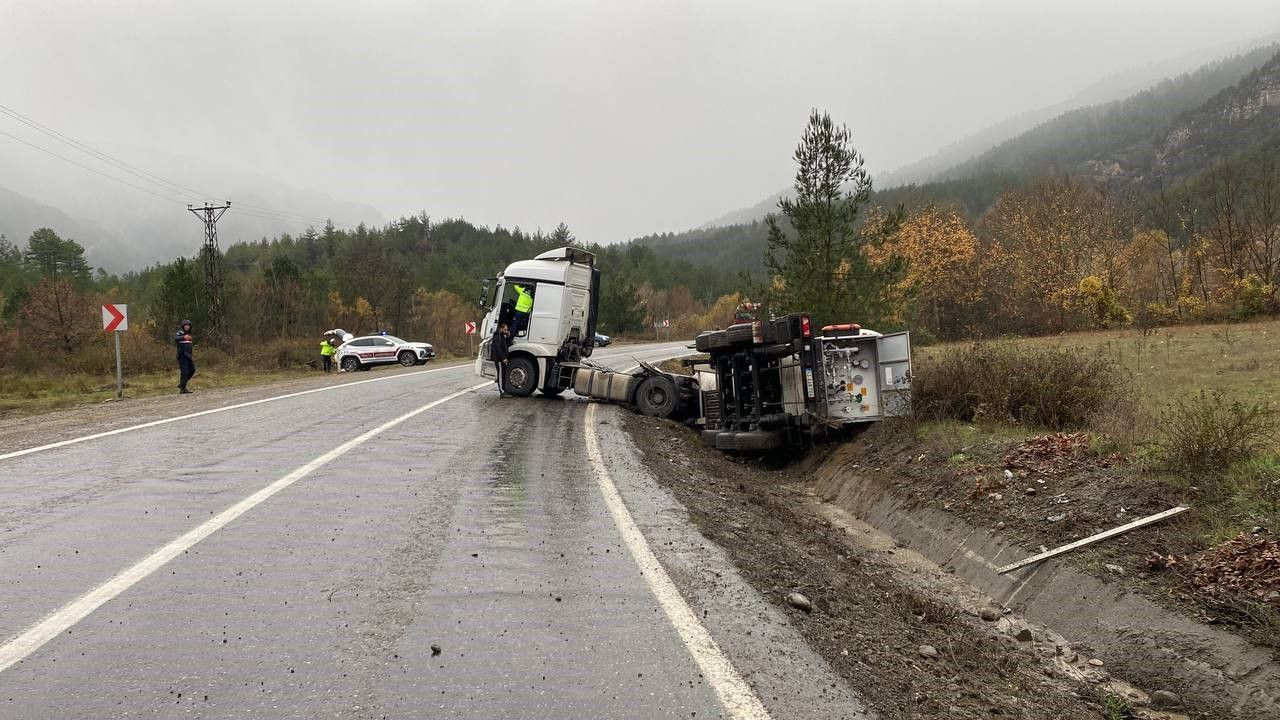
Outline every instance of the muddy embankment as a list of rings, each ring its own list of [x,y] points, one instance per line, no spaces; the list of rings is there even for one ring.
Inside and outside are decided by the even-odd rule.
[[[1280,718],[1280,666],[1271,653],[1226,630],[1210,626],[1159,605],[1110,581],[1073,568],[1065,556],[999,576],[996,568],[1034,553],[941,509],[923,506],[899,495],[881,472],[862,466],[857,442],[837,449],[806,468],[814,494],[824,502],[876,528],[975,587],[1026,620],[1067,641],[1074,651],[1104,659],[1107,671],[1144,688],[1175,690],[1191,708],[1213,717],[1226,716],[1256,720]]]

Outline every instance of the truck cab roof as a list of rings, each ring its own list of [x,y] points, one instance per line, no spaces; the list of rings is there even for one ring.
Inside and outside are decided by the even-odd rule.
[[[504,277],[520,278],[538,281],[564,282],[567,268],[575,265],[590,267],[594,266],[594,255],[581,249],[570,247],[562,247],[542,253],[531,260],[518,261],[508,265],[503,273]]]

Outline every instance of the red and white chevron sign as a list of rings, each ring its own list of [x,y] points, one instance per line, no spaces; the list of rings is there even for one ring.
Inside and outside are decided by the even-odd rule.
[[[465,331],[468,335],[476,333],[476,323],[472,321],[466,321],[465,326]]]
[[[104,304],[102,307],[102,319],[104,332],[123,331],[128,329],[127,308],[127,304]]]

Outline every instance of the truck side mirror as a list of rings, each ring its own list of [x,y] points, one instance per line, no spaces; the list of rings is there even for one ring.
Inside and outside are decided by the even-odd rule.
[[[487,311],[491,309],[491,307],[488,303],[488,299],[490,296],[490,289],[492,280],[488,279],[483,280],[478,301],[478,305],[483,309]]]

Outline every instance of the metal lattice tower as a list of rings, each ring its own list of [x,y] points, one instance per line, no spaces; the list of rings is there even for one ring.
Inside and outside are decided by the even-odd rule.
[[[225,201],[223,205],[215,206],[205,203],[203,207],[193,207],[188,204],[188,210],[201,220],[205,227],[205,240],[202,250],[204,257],[206,295],[209,305],[208,309],[209,333],[212,338],[220,338],[223,330],[224,320],[223,295],[224,279],[221,255],[218,246],[216,224],[219,219],[231,205],[230,201]]]

